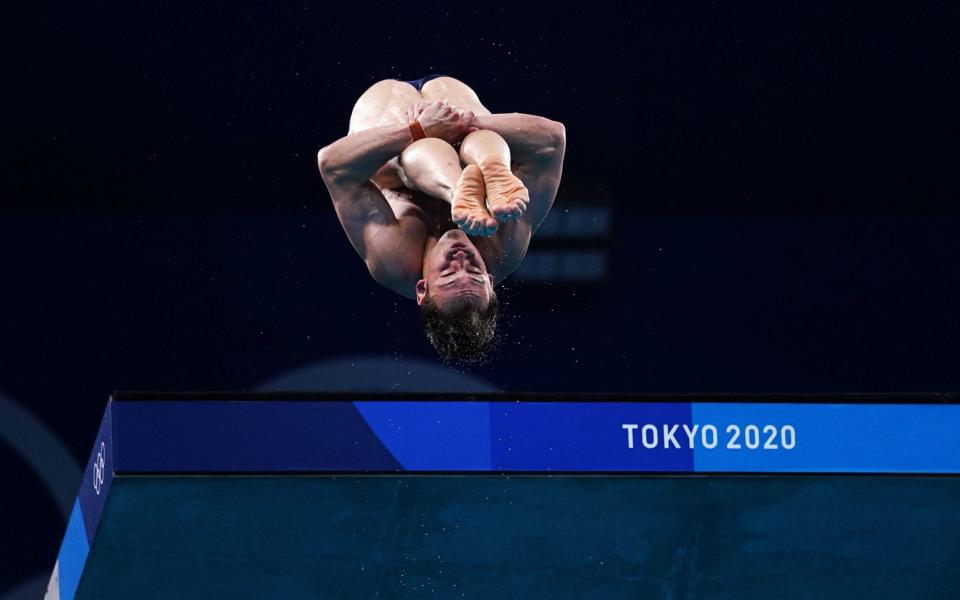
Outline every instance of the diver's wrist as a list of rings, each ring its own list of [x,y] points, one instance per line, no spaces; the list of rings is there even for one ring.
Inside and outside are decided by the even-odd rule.
[[[409,125],[409,129],[414,142],[427,137],[427,136],[423,127],[419,122],[419,121],[415,119]]]

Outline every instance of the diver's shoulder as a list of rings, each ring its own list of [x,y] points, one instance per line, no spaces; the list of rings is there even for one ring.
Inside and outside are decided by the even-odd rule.
[[[401,236],[398,245],[373,243],[368,245],[368,254],[363,258],[370,275],[377,283],[406,297],[414,298],[416,284],[422,274],[422,250],[417,250],[411,239]]]
[[[408,298],[415,298],[416,284],[419,278],[419,274],[415,274],[409,269],[399,265],[389,260],[379,260],[375,258],[365,261],[371,277],[380,285]]]

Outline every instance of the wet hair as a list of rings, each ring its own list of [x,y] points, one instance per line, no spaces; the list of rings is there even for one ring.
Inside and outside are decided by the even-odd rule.
[[[495,340],[496,327],[499,310],[499,304],[495,293],[491,293],[490,301],[486,309],[482,310],[474,306],[468,306],[448,314],[441,312],[428,293],[420,307],[420,317],[427,337],[446,364],[476,364],[485,362],[487,355]]]

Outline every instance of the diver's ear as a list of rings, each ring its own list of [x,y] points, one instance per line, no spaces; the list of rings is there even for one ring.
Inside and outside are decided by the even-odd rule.
[[[416,285],[416,299],[418,306],[422,304],[426,297],[427,291],[427,284],[425,279],[419,279]]]
[[[490,282],[491,288],[494,287],[495,283],[495,278],[493,274],[488,273],[487,276],[488,277]]]

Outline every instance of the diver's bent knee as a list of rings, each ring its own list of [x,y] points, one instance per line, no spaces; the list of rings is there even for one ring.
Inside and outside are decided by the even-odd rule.
[[[425,95],[429,95],[434,88],[438,88],[442,90],[448,89],[452,87],[457,88],[472,90],[467,84],[455,78],[447,76],[442,76],[430,80],[423,84],[421,88],[421,94]]]
[[[422,138],[408,145],[400,154],[400,165],[410,164],[416,161],[421,157],[432,156],[446,156],[448,155],[457,156],[457,152],[451,144],[440,138]]]
[[[411,152],[415,152],[425,150],[440,150],[453,149],[453,146],[448,142],[440,138],[432,137],[427,137],[416,140],[404,148],[401,154],[406,154]]]

